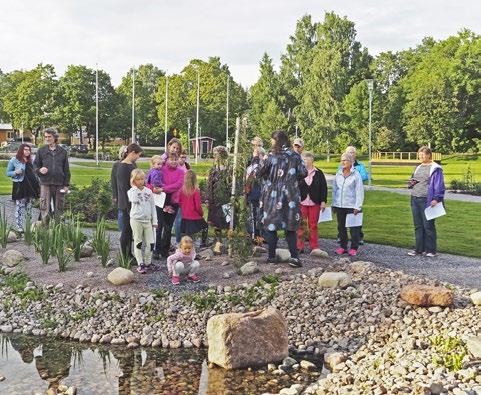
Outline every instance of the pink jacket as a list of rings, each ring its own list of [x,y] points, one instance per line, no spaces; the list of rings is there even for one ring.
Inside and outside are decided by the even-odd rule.
[[[165,165],[161,167],[163,178],[163,192],[172,194],[171,201],[173,203],[178,203],[179,199],[180,189],[182,188],[184,181],[184,174],[183,170],[178,167],[174,168]]]
[[[193,262],[194,259],[196,255],[195,250],[195,248],[192,248],[191,253],[187,255],[183,254],[180,248],[176,249],[175,253],[171,255],[167,258],[167,263],[168,273],[172,273],[176,262],[189,263]]]

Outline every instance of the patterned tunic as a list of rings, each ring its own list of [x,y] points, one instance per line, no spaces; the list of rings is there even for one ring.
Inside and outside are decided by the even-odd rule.
[[[206,195],[208,202],[208,222],[212,224],[215,228],[224,229],[228,229],[229,224],[226,220],[222,207],[221,206],[230,202],[231,170],[229,166],[222,166],[214,165],[209,172],[207,183],[207,195]]]
[[[261,220],[263,227],[266,231],[276,231],[282,229],[292,231],[297,230],[300,222],[300,194],[298,182],[307,176],[307,171],[299,154],[284,146],[279,153],[269,153],[268,158],[262,161],[256,177],[261,177],[262,183],[260,206],[262,216]]]

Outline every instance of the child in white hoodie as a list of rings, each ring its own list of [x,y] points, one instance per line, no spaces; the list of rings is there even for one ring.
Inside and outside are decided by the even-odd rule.
[[[131,202],[130,217],[130,224],[132,229],[134,242],[134,255],[137,261],[138,265],[137,271],[142,274],[146,273],[146,267],[151,264],[152,257],[152,253],[155,244],[153,228],[157,228],[157,219],[156,210],[153,197],[153,193],[150,189],[145,187],[145,175],[143,171],[139,169],[134,169],[131,173],[130,183],[132,187],[127,193],[130,204]],[[142,244],[145,243],[144,256],[142,256]]]

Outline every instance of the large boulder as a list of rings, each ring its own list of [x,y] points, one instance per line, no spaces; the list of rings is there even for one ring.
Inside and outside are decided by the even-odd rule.
[[[245,313],[232,313],[213,316],[207,322],[208,356],[209,361],[226,369],[233,369],[246,367],[266,365],[271,362],[281,361],[288,356],[288,342],[286,321],[278,311],[272,308],[264,310]]]
[[[421,306],[448,306],[452,305],[454,298],[453,291],[448,288],[417,284],[410,284],[403,287],[400,294],[401,298],[409,304]]]
[[[252,262],[248,262],[241,267],[239,268],[241,275],[248,275],[253,274],[259,271],[259,269],[257,263],[254,261],[250,261]]]
[[[275,253],[276,255],[276,260],[281,263],[284,262],[289,262],[289,261],[291,257],[290,251],[286,249],[276,249]]]
[[[2,257],[2,264],[7,266],[10,267],[14,267],[16,266],[25,259],[22,253],[16,250],[6,250]]]
[[[123,285],[128,284],[134,281],[134,276],[133,271],[118,267],[108,274],[107,279],[109,282],[115,285]]]
[[[326,288],[346,287],[352,283],[352,279],[347,273],[343,272],[325,272],[319,277],[318,282],[319,286]]]
[[[480,292],[476,292],[470,295],[471,301],[472,299],[473,304],[477,305],[481,305],[481,290]]]

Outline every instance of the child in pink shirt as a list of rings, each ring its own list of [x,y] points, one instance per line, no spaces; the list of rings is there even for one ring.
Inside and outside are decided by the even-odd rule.
[[[192,237],[201,231],[201,248],[207,246],[208,226],[207,222],[203,219],[203,211],[200,196],[200,191],[198,186],[196,174],[193,170],[187,170],[184,177],[184,185],[180,192],[179,203],[182,217],[180,230],[182,235],[187,235]]]
[[[167,266],[169,274],[172,276],[172,285],[179,285],[181,275],[187,275],[187,279],[192,282],[196,283],[200,281],[200,277],[196,274],[200,265],[198,261],[194,260],[196,254],[193,241],[189,236],[183,236],[178,249],[171,255],[167,259]]]

